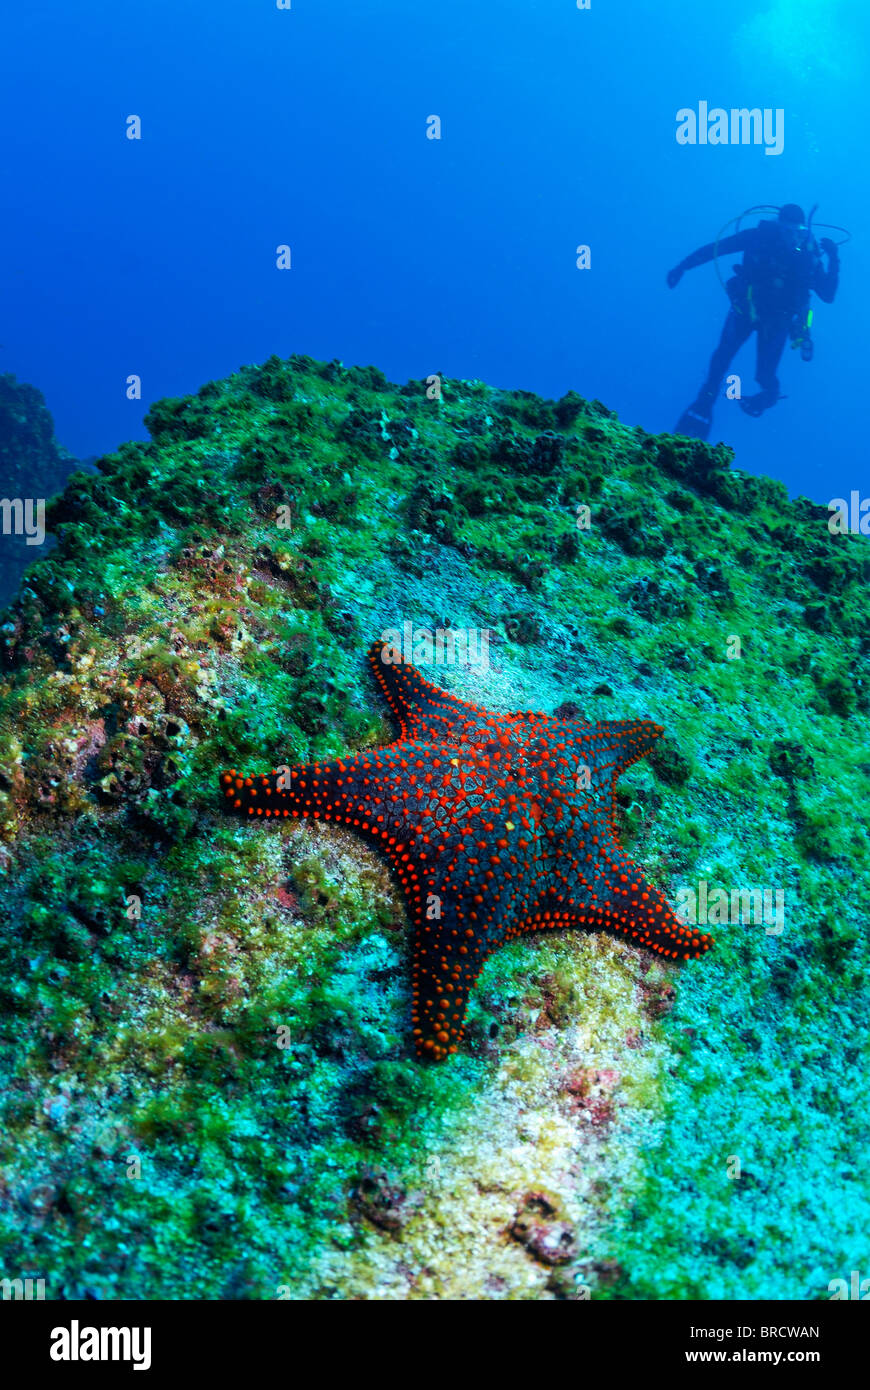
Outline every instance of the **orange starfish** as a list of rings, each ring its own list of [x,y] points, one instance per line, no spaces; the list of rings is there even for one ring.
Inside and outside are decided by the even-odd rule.
[[[663,730],[651,722],[566,720],[534,712],[498,714],[461,701],[430,683],[384,642],[376,642],[368,653],[373,672],[401,728],[399,739],[384,748],[253,777],[227,770],[219,778],[226,808],[250,819],[308,817],[349,827],[385,853],[397,877],[413,927],[413,1037],[418,1054],[440,1060],[455,1050],[462,1039],[469,995],[487,958],[500,944],[527,932],[568,927],[609,930],[673,960],[697,958],[713,944],[710,937],[680,922],[660,892],[647,881],[616,840],[614,786],[621,772],[648,752]]]

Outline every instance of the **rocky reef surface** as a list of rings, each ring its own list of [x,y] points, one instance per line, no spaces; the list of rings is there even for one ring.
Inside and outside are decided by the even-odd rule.
[[[277,357],[149,411],[150,443],[129,443],[70,481],[48,510],[56,547],[28,570],[0,628],[0,1273],[45,1278],[47,1298],[828,1298],[828,1282],[866,1264],[867,1035],[870,551],[862,537],[829,534],[827,510],[732,468],[730,450],[630,428],[573,392],[556,402],[471,381],[390,385],[379,371]],[[426,672],[454,693],[496,709],[574,709],[589,718],[653,718],[667,735],[618,785],[621,843],[675,904],[686,891],[766,890],[783,909],[764,920],[709,920],[718,945],[704,960],[673,966],[603,934],[566,933],[514,942],[489,960],[473,998],[464,1048],[441,1067],[417,1063],[408,1042],[409,952],[403,908],[385,866],[346,830],[323,824],[240,825],[221,816],[216,777],[220,767],[268,768],[372,747],[394,736],[363,660],[368,640],[404,626],[490,630],[489,659]]]

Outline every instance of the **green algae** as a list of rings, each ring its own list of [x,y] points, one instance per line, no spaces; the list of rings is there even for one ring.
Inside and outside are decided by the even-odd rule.
[[[270,361],[149,411],[150,444],[130,444],[71,479],[48,513],[58,546],[28,570],[0,632],[0,1109],[0,1234],[5,1272],[36,1270],[51,1296],[156,1297],[572,1298],[815,1297],[861,1260],[869,1206],[859,1164],[868,1116],[860,1069],[867,1033],[867,763],[870,558],[863,540],[828,535],[825,510],[730,468],[730,451],[623,427],[605,407],[571,393],[558,402],[445,378],[439,402],[417,381],[396,389],[379,372],[298,358]],[[471,1007],[467,1048],[443,1067],[421,1067],[408,1055],[409,957],[403,912],[386,870],[349,833],[329,826],[234,826],[217,813],[216,772],[222,766],[270,767],[375,746],[392,736],[362,661],[368,639],[403,623],[491,629],[490,666],[429,673],[459,694],[497,708],[577,707],[589,718],[653,717],[668,731],[653,756],[620,782],[617,812],[622,842],[672,900],[682,886],[783,888],[788,906],[781,936],[741,922],[716,925],[717,951],[680,970],[602,936],[522,940],[488,962]]]

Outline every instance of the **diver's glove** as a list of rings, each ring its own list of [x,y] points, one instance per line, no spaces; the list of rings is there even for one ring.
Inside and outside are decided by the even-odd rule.
[[[827,254],[832,262],[839,261],[838,248],[835,242],[829,238],[823,238],[820,243],[820,249]]]
[[[667,273],[667,283],[670,288],[674,288],[680,281],[684,273],[683,269],[679,265]]]

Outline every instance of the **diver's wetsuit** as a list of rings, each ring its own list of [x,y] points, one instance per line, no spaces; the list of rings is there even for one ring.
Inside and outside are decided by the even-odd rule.
[[[715,256],[743,251],[743,261],[726,285],[732,305],[723,328],[720,341],[711,358],[707,378],[698,397],[677,425],[677,432],[708,437],[713,405],[728,369],[739,348],[757,331],[756,379],[762,391],[740,403],[749,414],[758,415],[777,402],[780,392],[776,370],[796,317],[805,322],[812,290],[827,304],[833,301],[838,286],[839,261],[835,244],[826,240],[823,245],[829,261],[826,270],[819,246],[811,235],[797,245],[790,242],[778,223],[763,221],[756,227],[743,230],[716,243],[703,246],[682,261],[669,276],[669,283],[675,284],[683,272],[711,261]]]

